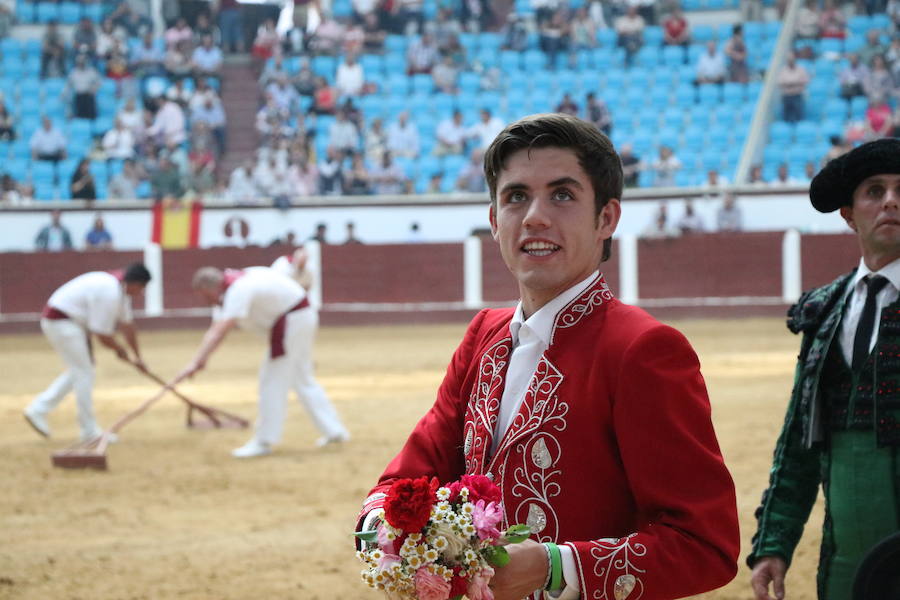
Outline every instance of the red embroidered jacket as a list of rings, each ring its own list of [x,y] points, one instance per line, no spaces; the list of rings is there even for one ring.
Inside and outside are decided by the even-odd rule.
[[[557,314],[548,348],[541,358],[520,409],[493,456],[489,456],[511,350],[510,309],[481,311],[473,320],[452,359],[433,408],[418,423],[401,452],[391,461],[365,504],[362,515],[381,506],[383,494],[395,478],[435,476],[444,484],[470,472],[489,475],[502,489],[506,525],[525,522],[533,528],[535,540],[568,544],[573,549],[578,575],[582,599],[657,600],[697,594],[724,585],[736,575],[739,539],[734,485],[722,459],[710,418],[710,405],[696,355],[683,335],[640,310],[616,301],[601,277]]]

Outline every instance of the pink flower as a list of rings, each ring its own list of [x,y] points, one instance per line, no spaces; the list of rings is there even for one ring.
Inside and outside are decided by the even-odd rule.
[[[495,502],[486,503],[484,499],[476,501],[472,517],[479,539],[484,540],[495,540],[500,538],[501,534],[496,526],[502,519],[502,515],[500,509],[499,504]]]
[[[493,600],[494,596],[488,585],[494,574],[494,569],[488,566],[484,568],[478,573],[474,575],[469,583],[466,595],[469,600]]]
[[[378,568],[380,572],[388,571],[396,564],[401,563],[401,557],[395,554],[385,553],[378,561]]]
[[[414,580],[416,589],[416,595],[418,600],[448,600],[451,587],[450,582],[444,580],[442,576],[431,573],[427,568],[423,567],[417,570],[414,576]]]
[[[464,475],[459,481],[451,483],[447,486],[451,493],[449,501],[452,503],[459,501],[459,493],[464,486],[468,489],[468,501],[475,502],[480,499],[497,502],[501,502],[501,494],[499,488],[488,478],[482,475]]]
[[[377,542],[379,547],[384,553],[389,554],[394,553],[396,548],[393,540],[388,539],[388,532],[386,527],[381,523],[379,523],[376,530],[377,532]]]

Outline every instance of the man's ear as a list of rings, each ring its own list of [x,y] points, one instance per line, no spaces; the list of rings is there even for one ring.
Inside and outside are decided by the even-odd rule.
[[[603,207],[597,217],[597,225],[598,233],[602,239],[611,238],[616,229],[621,216],[621,207],[620,200],[616,198],[611,198]]]
[[[853,231],[858,231],[853,217],[853,211],[852,206],[842,206],[839,210],[841,216],[847,224]]]
[[[493,202],[489,208],[489,220],[491,227],[492,237],[497,241],[497,231],[498,231],[496,219],[496,212]]]

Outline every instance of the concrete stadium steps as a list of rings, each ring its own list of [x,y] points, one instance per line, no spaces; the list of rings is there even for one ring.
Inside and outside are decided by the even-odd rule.
[[[218,178],[226,183],[233,169],[247,159],[253,156],[259,144],[258,136],[255,127],[255,118],[259,103],[259,86],[250,64],[249,56],[229,55],[223,66],[223,81],[221,98],[226,115],[227,139],[227,150],[219,163]]]

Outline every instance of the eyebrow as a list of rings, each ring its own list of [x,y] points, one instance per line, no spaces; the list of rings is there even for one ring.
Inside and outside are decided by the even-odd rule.
[[[568,176],[564,176],[547,183],[546,188],[552,188],[564,185],[569,185],[577,188],[583,191],[584,187],[578,180]],[[531,188],[527,184],[519,182],[511,182],[504,185],[499,191],[500,195],[510,191],[527,190]]]
[[[883,184],[887,184],[896,183],[900,181],[900,177],[892,175],[876,175],[865,179],[860,185]]]

